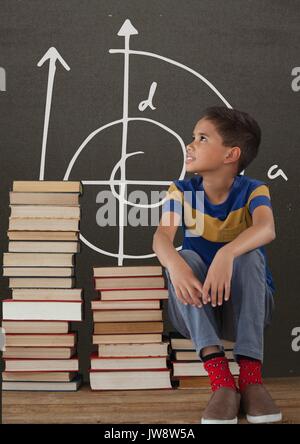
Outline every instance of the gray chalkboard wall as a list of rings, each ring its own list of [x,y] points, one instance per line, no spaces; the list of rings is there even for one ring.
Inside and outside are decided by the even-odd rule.
[[[278,238],[266,248],[270,267],[277,287],[275,312],[272,325],[266,333],[265,350],[265,374],[269,376],[300,375],[300,325],[299,262],[300,252],[299,227],[300,95],[297,76],[300,72],[300,2],[288,0],[165,0],[161,1],[131,0],[35,0],[19,1],[1,1],[0,26],[0,71],[2,77],[0,90],[1,195],[1,251],[7,251],[8,199],[13,180],[39,180],[49,67],[48,60],[39,68],[38,63],[50,47],[55,47],[70,70],[57,61],[51,103],[44,175],[44,180],[62,180],[73,156],[84,141],[85,145],[68,176],[70,180],[93,181],[108,181],[114,167],[121,158],[123,126],[120,122],[107,127],[86,141],[87,137],[101,127],[124,118],[124,52],[109,52],[110,49],[124,49],[126,37],[117,35],[125,20],[129,19],[138,33],[130,36],[130,49],[140,52],[129,56],[128,76],[128,117],[145,119],[128,121],[126,153],[143,152],[126,159],[126,179],[145,182],[156,181],[163,184],[128,184],[128,193],[138,188],[146,191],[167,189],[167,183],[179,177],[183,166],[182,148],[177,138],[166,127],[173,131],[186,143],[191,140],[192,129],[204,107],[225,104],[251,113],[261,125],[263,137],[259,156],[245,173],[266,182],[270,187]],[[90,302],[95,296],[92,280],[92,266],[118,266],[118,257],[101,254],[83,243],[81,253],[77,258],[77,286],[85,289],[85,323],[72,325],[79,333],[79,353],[81,370],[87,379],[91,349],[92,321]],[[96,222],[96,214],[100,204],[95,201],[98,192],[109,188],[108,184],[86,184],[81,201],[82,211],[81,233],[95,247],[117,255],[119,246],[119,227],[99,227]],[[151,254],[152,237],[156,227],[124,227],[124,254],[140,256]],[[159,264],[156,257],[123,260],[122,265],[144,265]],[[148,98],[152,84],[153,108],[139,109],[140,102]],[[9,296],[7,279],[1,279],[1,298]],[[182,245],[180,230],[176,239],[176,247]],[[171,328],[166,318],[166,332]],[[114,179],[121,178],[119,169]]]

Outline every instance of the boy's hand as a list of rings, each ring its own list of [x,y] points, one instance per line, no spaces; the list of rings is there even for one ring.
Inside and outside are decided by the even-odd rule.
[[[175,290],[177,298],[185,305],[190,304],[198,307],[202,307],[202,299],[201,295],[202,289],[202,285],[198,278],[196,277],[191,268],[186,262],[182,262],[180,261],[168,267],[170,278]]]
[[[228,301],[230,297],[230,289],[233,266],[233,262],[234,258],[232,254],[226,250],[222,247],[216,254],[209,268],[202,290],[203,291],[202,296],[203,303],[206,304],[211,300],[212,306],[222,305],[223,301],[223,292],[224,294],[224,300]]]

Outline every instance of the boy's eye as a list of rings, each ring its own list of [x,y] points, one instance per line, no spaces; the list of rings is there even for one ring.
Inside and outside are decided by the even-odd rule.
[[[200,135],[199,139],[200,141],[205,140],[207,140],[205,136],[201,135]],[[196,140],[195,136],[192,136],[193,141],[195,138]]]

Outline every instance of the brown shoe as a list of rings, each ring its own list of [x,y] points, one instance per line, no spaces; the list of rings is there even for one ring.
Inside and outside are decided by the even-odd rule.
[[[237,424],[238,422],[237,416],[239,411],[240,401],[240,394],[232,389],[227,387],[222,387],[216,391],[212,394],[211,398],[206,408],[203,413],[201,421],[202,424]]]
[[[248,422],[253,424],[266,423],[270,423],[277,422],[282,420],[282,413],[276,405],[268,392],[265,387],[261,384],[249,384],[244,390],[241,395],[241,405],[242,409],[246,415]]]

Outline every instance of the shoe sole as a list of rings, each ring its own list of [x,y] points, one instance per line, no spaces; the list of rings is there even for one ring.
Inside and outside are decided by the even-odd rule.
[[[269,423],[278,422],[282,420],[282,414],[280,413],[276,414],[266,415],[259,416],[256,416],[246,415],[247,421],[252,424]]]
[[[225,420],[221,419],[208,419],[202,418],[201,420],[201,424],[237,424],[238,422],[238,418],[236,417],[237,418]]]

